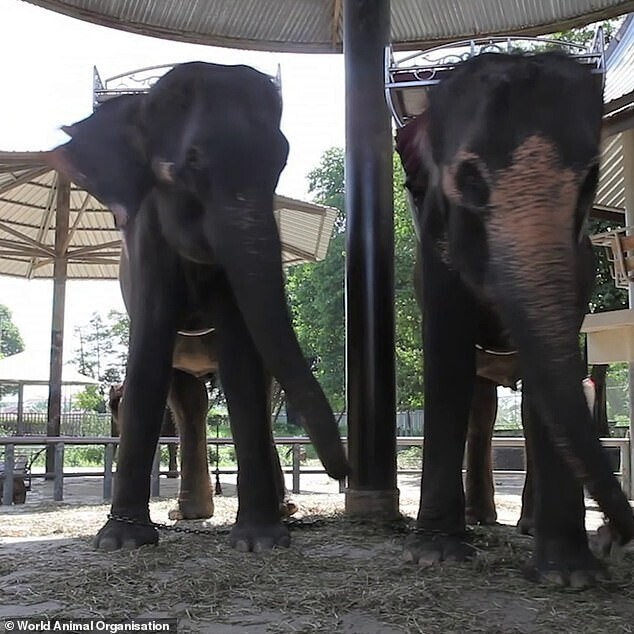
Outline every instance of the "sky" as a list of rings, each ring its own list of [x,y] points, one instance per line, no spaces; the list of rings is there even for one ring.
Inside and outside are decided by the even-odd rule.
[[[284,106],[282,129],[290,144],[289,160],[278,185],[278,193],[298,198],[309,199],[306,176],[318,163],[323,152],[332,146],[344,146],[344,86],[343,57],[339,55],[307,55],[264,53],[186,44],[135,35],[72,19],[17,0],[0,0],[0,150],[9,151],[49,149],[68,140],[59,127],[81,119],[92,113],[92,89],[93,65],[97,68],[102,79],[143,67],[197,60],[229,64],[247,64],[272,75],[280,65]],[[49,354],[53,282],[0,277],[0,303],[8,306],[29,350]],[[75,329],[87,324],[93,312],[105,314],[111,309],[124,310],[117,282],[101,281],[70,281],[67,286],[65,320],[65,361],[69,361],[77,344]]]

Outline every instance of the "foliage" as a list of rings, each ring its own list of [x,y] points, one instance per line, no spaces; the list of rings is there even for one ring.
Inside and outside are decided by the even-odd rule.
[[[7,306],[0,304],[0,357],[4,358],[24,351],[24,343],[19,330],[12,320],[12,314],[10,310]]]
[[[10,310],[7,306],[0,304],[0,358],[14,355],[23,351],[25,346],[19,330],[12,320],[12,314]],[[0,397],[8,395],[17,393],[17,387],[3,386],[0,389]]]
[[[316,202],[333,207],[340,211],[335,224],[335,233],[341,233],[345,228],[345,203],[344,152],[342,148],[334,147],[325,151],[320,160],[319,165],[308,174],[309,191],[314,197]]]
[[[84,390],[75,395],[73,399],[73,406],[84,411],[93,411],[101,413],[105,412],[105,404],[104,399],[99,387],[95,385],[89,385],[84,388]]]
[[[345,408],[345,326],[344,305],[345,263],[344,152],[339,148],[333,148],[324,153],[319,165],[309,175],[310,192],[314,195],[316,202],[338,208],[341,212],[326,257],[322,262],[295,266],[289,271],[287,289],[296,331],[306,356],[321,358],[316,373],[325,392],[334,408],[341,411]],[[415,240],[403,186],[403,177],[399,161],[395,157],[394,172],[395,289],[396,353],[397,385],[397,405],[400,410],[418,407],[422,404],[422,364],[420,318],[414,297],[412,284]]]
[[[75,351],[72,362],[76,365],[81,373],[96,379],[100,382],[99,387],[89,386],[75,396],[74,405],[83,410],[105,411],[105,403],[104,396],[112,384],[121,383],[124,377],[127,354],[129,331],[129,320],[127,314],[112,309],[105,317],[97,313],[92,314],[88,324],[75,329],[79,339],[79,347]]]
[[[627,291],[616,287],[611,274],[606,249],[602,247],[596,247],[595,252],[597,263],[596,269],[595,288],[590,303],[590,312],[599,312],[627,308],[628,304],[628,300]],[[589,225],[589,234],[594,234],[603,232],[620,227],[620,223],[591,219]]]
[[[591,24],[586,26],[558,32],[552,34],[553,38],[564,41],[579,44],[587,47],[594,39],[596,26],[599,25],[603,28],[604,36],[608,42],[612,38],[617,31],[624,18],[620,17],[601,22],[596,24]]]

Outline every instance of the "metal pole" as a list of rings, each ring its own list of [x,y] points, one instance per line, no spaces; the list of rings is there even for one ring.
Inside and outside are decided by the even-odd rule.
[[[24,417],[24,383],[20,382],[18,385],[18,391],[17,414],[17,435],[19,436],[25,434]]]
[[[4,473],[2,497],[3,501],[3,505],[13,505],[14,485],[15,455],[15,448],[13,444],[7,444],[5,447]]]
[[[292,492],[296,494],[300,493],[300,467],[301,445],[296,443],[292,445]]]
[[[634,130],[630,129],[621,133],[621,138],[623,154],[623,164],[625,199],[625,223],[627,227],[634,227]],[[633,444],[634,436],[634,364],[630,363],[628,367],[629,389],[629,405],[630,425],[629,429],[630,449],[630,463],[634,465],[634,448]],[[634,283],[630,281],[628,290],[629,304],[629,308],[634,309]],[[629,495],[630,499],[634,499],[634,490],[631,481],[630,486]],[[630,234],[633,232],[629,229],[626,233]]]
[[[67,271],[67,261],[66,254],[69,225],[70,193],[70,181],[58,172],[57,177],[57,191],[55,241],[54,280],[51,337],[49,396],[47,414],[47,436],[60,436],[61,406],[61,394],[63,351],[64,312],[65,304],[65,291]],[[46,454],[46,466],[47,478],[53,472],[54,462],[54,448],[49,443]]]
[[[396,486],[394,315],[394,266],[392,176],[392,134],[390,118],[384,95],[384,50],[389,41],[390,21],[390,0],[344,0],[344,44],[346,88],[346,157],[345,170],[347,223],[346,300],[346,342],[349,457],[353,469],[346,494],[346,510],[350,515],[396,516],[398,512],[398,490]]]
[[[54,473],[53,492],[53,497],[54,501],[63,501],[64,467],[64,442],[60,442],[53,445],[49,445],[53,448],[54,456],[54,464],[53,469]]]

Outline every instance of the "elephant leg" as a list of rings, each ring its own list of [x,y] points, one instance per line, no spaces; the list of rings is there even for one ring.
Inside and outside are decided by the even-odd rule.
[[[426,565],[445,560],[464,560],[475,552],[467,539],[465,520],[465,502],[462,474],[462,469],[469,413],[471,406],[475,373],[475,333],[477,318],[474,300],[455,273],[423,248],[423,342],[424,354],[425,420],[421,493],[421,503],[415,531],[405,541],[404,560]]]
[[[168,401],[179,431],[181,452],[181,479],[177,507],[170,512],[170,519],[198,519],[212,517],[214,508],[212,488],[209,475],[206,438],[207,391],[204,384],[200,379],[179,370],[174,370]]]
[[[472,403],[468,426],[466,470],[466,524],[473,524],[492,525],[496,523],[497,515],[495,507],[492,456],[492,448],[491,444],[497,409],[497,385],[488,379],[476,376]]]
[[[230,292],[226,292],[219,307],[218,340],[218,355],[220,376],[227,402],[238,463],[238,511],[236,521],[230,536],[231,546],[242,551],[260,551],[269,549],[276,545],[287,546],[291,543],[288,528],[282,524],[280,516],[279,477],[280,469],[273,459],[269,396],[270,381],[264,368],[262,360],[251,338],[241,315]]]
[[[270,441],[273,463],[276,474],[276,488],[278,496],[280,513],[281,517],[288,517],[294,514],[298,509],[297,505],[292,499],[286,487],[284,474],[275,442],[272,427],[271,428]],[[269,404],[268,411],[272,413],[272,402],[273,382],[269,376],[267,399]]]
[[[179,291],[183,287],[178,264],[160,239],[160,231],[155,222],[155,214],[141,212],[126,241],[130,254],[130,276],[134,292],[130,302],[130,340],[125,382],[125,395],[121,404],[121,438],[117,463],[117,471],[110,517],[95,537],[95,547],[109,551],[122,548],[134,548],[158,542],[158,533],[149,516],[150,476],[159,436],[172,372],[172,357],[177,326],[183,301]]]
[[[161,435],[167,437],[176,437],[179,435],[175,425],[171,409],[169,407],[165,409],[161,431]],[[168,478],[174,478],[178,477],[178,444],[172,443],[168,445],[168,469],[169,471]]]
[[[527,394],[525,389],[523,389],[521,403],[521,416],[525,439],[526,473],[522,494],[522,504],[520,518],[517,524],[518,533],[526,535],[534,535],[534,515],[535,493],[534,488],[535,458],[533,442],[533,436],[530,432],[533,423],[530,418],[532,414],[532,409],[529,405],[530,398]]]
[[[527,432],[532,444],[534,459],[533,479],[534,493],[534,548],[532,560],[527,572],[530,579],[553,584],[583,588],[593,584],[603,573],[602,565],[590,551],[585,525],[585,511],[583,487],[553,445],[552,440],[543,422],[538,417],[529,385],[524,384],[524,398],[529,400],[526,406],[531,409],[527,422]]]

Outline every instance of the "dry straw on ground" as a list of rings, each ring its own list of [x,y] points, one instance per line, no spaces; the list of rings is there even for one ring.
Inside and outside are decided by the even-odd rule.
[[[579,592],[536,586],[524,580],[520,573],[530,554],[531,539],[518,536],[510,525],[475,531],[479,555],[472,563],[423,569],[402,562],[400,555],[409,519],[389,525],[348,521],[341,513],[341,496],[299,495],[302,522],[292,527],[292,547],[263,554],[242,554],[229,549],[226,533],[236,513],[235,497],[219,497],[216,502],[216,516],[208,524],[209,536],[162,532],[159,545],[130,552],[98,553],[92,547],[92,537],[104,521],[108,507],[43,504],[11,508],[0,515],[0,616],[95,617],[178,616],[180,632],[247,633],[272,632],[337,632],[394,634],[400,632],[449,633],[572,632],[632,632],[634,620],[633,554],[626,553],[624,559],[611,567],[612,579],[589,591]],[[159,521],[166,519],[169,501],[152,503],[152,517]],[[200,521],[183,524],[200,527]]]

